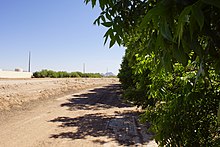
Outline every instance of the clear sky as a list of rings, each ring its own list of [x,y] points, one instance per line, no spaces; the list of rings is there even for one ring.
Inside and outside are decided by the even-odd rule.
[[[86,72],[94,72],[105,73],[107,70],[117,74],[119,69],[122,57],[124,54],[124,48],[116,46],[110,49],[106,46],[102,45],[104,41],[103,36],[106,30],[105,27],[92,25],[96,17],[97,18],[100,12],[98,8],[92,9],[90,5],[85,5],[84,0],[0,0],[0,69],[7,70],[13,70],[18,67],[27,70],[28,64],[28,52],[31,51],[32,55],[32,63],[31,61],[32,72],[44,69],[71,71],[82,71],[84,62],[86,66]]]

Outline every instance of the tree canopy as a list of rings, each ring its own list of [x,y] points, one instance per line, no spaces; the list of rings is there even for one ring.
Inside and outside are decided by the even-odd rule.
[[[94,24],[102,25],[108,28],[108,31],[104,34],[105,44],[108,38],[110,39],[110,48],[116,43],[126,46],[125,44],[132,38],[133,40],[133,45],[140,44],[147,53],[154,52],[169,72],[172,68],[172,63],[179,62],[186,66],[189,60],[193,61],[198,60],[201,64],[201,71],[204,71],[206,63],[211,63],[213,67],[219,74],[220,68],[220,14],[220,2],[217,0],[195,0],[191,1],[187,0],[133,0],[99,0],[99,5],[102,11],[99,17],[95,20]],[[86,3],[91,2],[93,7],[97,4],[97,0],[85,0]]]
[[[124,91],[123,95],[124,99],[147,110],[142,116],[142,120],[151,122],[151,129],[155,134],[156,141],[162,146],[168,145],[173,146],[215,146],[220,145],[219,129],[220,127],[220,111],[219,107],[220,103],[220,23],[220,0],[98,0],[85,0],[85,3],[91,3],[92,7],[99,5],[101,12],[94,24],[101,25],[107,27],[108,29],[104,36],[105,44],[109,39],[109,45],[110,49],[116,43],[125,47],[126,51],[120,70],[119,77]]]

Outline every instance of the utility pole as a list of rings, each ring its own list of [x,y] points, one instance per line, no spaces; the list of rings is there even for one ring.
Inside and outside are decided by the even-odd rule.
[[[29,50],[29,59],[28,63],[29,61],[28,66],[28,72],[31,72],[31,52]]]
[[[85,73],[85,63],[83,63],[83,73]]]

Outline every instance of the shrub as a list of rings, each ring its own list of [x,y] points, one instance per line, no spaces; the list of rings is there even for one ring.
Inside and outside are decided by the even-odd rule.
[[[60,71],[56,72],[51,70],[41,70],[43,71],[38,71],[33,73],[33,76],[36,78],[47,78],[45,77],[50,78],[71,78],[69,77],[75,78],[79,77],[94,78],[101,78],[102,76],[101,74],[97,73],[89,73],[73,72],[69,73],[65,71]]]

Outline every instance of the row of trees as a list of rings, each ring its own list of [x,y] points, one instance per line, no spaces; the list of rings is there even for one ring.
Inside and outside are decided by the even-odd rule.
[[[160,146],[220,146],[220,84],[220,2],[217,0],[180,0],[99,0],[99,5],[101,10],[100,16],[95,20],[95,24],[102,25],[108,28],[104,36],[106,42],[110,39],[110,48],[116,43],[125,47],[126,51],[120,70],[119,77],[124,91],[123,95],[124,99],[146,110],[141,117],[141,121],[149,121],[152,123],[150,130],[155,133],[155,139]],[[86,3],[91,2],[93,7],[98,4],[97,0],[85,0]]]
[[[130,56],[126,51],[126,56],[124,57],[119,76],[121,82],[124,90],[123,98],[129,102],[141,107],[146,110],[144,114],[141,115],[141,121],[143,122],[150,121],[152,123],[150,130],[154,132],[156,141],[162,146],[168,145],[173,146],[219,146],[219,123],[217,120],[217,112],[219,105],[220,94],[219,91],[220,82],[219,84],[220,77],[211,69],[209,69],[207,75],[197,77],[199,67],[196,62],[193,63],[189,61],[188,65],[184,67],[181,64],[177,63],[172,66],[173,70],[172,72],[168,72],[164,69],[158,70],[158,64],[160,64],[155,58],[154,54],[147,56],[135,56],[131,61]]]
[[[77,78],[81,77],[86,78],[99,78],[104,77],[101,74],[97,73],[87,73],[75,72],[71,72],[69,73],[65,71],[58,71],[58,72],[50,70],[43,70],[41,71],[32,73],[34,74],[32,75],[36,78]]]

